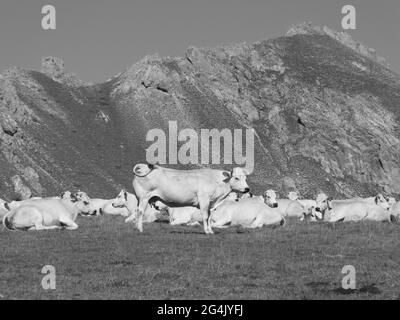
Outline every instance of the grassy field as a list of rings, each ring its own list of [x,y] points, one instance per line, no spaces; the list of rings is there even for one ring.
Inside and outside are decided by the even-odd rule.
[[[213,236],[205,236],[199,227],[172,227],[165,223],[146,225],[142,235],[131,225],[125,224],[121,217],[81,218],[77,219],[80,227],[77,231],[15,232],[0,231],[0,299],[234,299],[400,299],[400,226],[383,223],[366,223],[329,225],[325,223],[317,224],[291,221],[284,227],[273,229],[248,230],[232,228],[219,231]],[[341,290],[342,267],[349,264],[356,268],[357,289],[349,292]],[[56,269],[56,290],[44,290],[41,286],[42,277],[41,270],[44,265],[53,265]]]

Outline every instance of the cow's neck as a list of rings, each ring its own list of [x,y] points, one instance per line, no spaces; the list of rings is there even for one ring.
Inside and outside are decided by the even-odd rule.
[[[232,190],[229,184],[228,183],[224,183],[224,184],[219,186],[217,191],[215,195],[217,199],[217,201],[213,204],[211,209],[214,210],[221,204],[232,191]]]

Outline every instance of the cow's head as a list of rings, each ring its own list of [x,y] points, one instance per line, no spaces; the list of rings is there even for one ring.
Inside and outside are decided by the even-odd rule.
[[[266,191],[263,194],[264,201],[269,207],[274,208],[278,207],[277,198],[276,192],[274,190],[270,189]]]
[[[250,191],[250,189],[247,183],[246,178],[246,177],[249,173],[246,169],[238,167],[235,167],[232,171],[231,173],[225,172],[223,172],[225,178],[223,182],[231,184],[230,185],[232,190],[238,192],[242,193],[246,193]]]
[[[377,205],[381,207],[386,210],[389,210],[391,206],[389,202],[389,198],[388,197],[381,194],[377,194],[374,200],[376,204]]]
[[[317,211],[316,210],[314,206],[309,207],[305,208],[304,209],[304,213],[303,211],[306,220],[312,221],[316,221],[321,220],[323,219],[323,215],[321,212]]]
[[[70,199],[71,197],[71,193],[70,191],[67,191],[63,192],[60,196],[61,199]]]
[[[122,208],[127,206],[128,199],[128,195],[127,191],[123,189],[120,192],[114,200],[113,199],[112,206],[115,208]]]
[[[323,216],[327,209],[330,209],[330,204],[331,198],[329,198],[326,194],[322,192],[317,195],[316,202],[315,212],[320,212]]]
[[[77,208],[79,213],[83,215],[94,215],[95,213],[91,205],[91,201],[89,197],[85,192],[79,191],[75,193],[72,193],[74,194],[69,193],[69,200],[76,205]],[[68,195],[64,194],[64,198],[63,199]]]
[[[288,199],[292,200],[293,201],[297,200],[299,199],[299,195],[298,192],[294,191],[290,191],[288,194]]]

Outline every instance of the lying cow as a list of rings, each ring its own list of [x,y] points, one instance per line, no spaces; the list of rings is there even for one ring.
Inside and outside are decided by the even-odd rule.
[[[262,197],[257,197],[249,198],[238,201],[226,201],[212,213],[212,222],[214,227],[222,228],[228,226],[241,226],[247,228],[259,228],[263,226],[284,225],[285,223],[285,219],[275,205],[271,198],[267,198],[267,192],[270,197],[273,194],[267,191],[264,195],[264,201],[261,201]]]
[[[300,199],[299,196],[298,192],[292,191],[288,193],[288,199],[292,200],[293,201],[297,201],[302,206],[304,215],[304,219],[306,219],[310,221],[315,221],[322,220],[322,214],[316,211],[315,212],[316,205],[316,201],[311,199]]]
[[[166,206],[166,210],[169,216],[170,224],[173,225],[197,225],[202,221],[202,217],[199,209],[195,207],[170,207]],[[238,201],[242,199],[239,194],[235,192],[231,192],[220,204],[222,205],[227,201]],[[216,207],[212,208],[211,213],[213,216],[213,212],[221,206]],[[157,201],[156,205],[159,206],[159,201]]]
[[[74,222],[79,213],[87,214],[91,214],[90,199],[86,193],[80,192],[73,194],[66,194],[62,199],[46,198],[34,200],[25,200],[23,204],[7,213],[3,219],[3,223],[6,229],[11,230],[43,230],[60,229],[64,228],[68,230],[74,230],[78,228],[78,225]]]
[[[172,207],[191,206],[199,208],[202,216],[204,232],[207,234],[212,234],[210,209],[218,205],[232,191],[246,193],[250,191],[246,181],[246,176],[248,173],[244,168],[234,168],[231,172],[206,168],[190,170],[178,170],[161,167],[157,165],[147,164],[137,164],[133,169],[134,174],[133,185],[134,190],[139,202],[139,206],[137,224],[139,231],[143,231],[142,223],[143,213],[147,207],[150,201],[156,199],[160,200],[168,206]]]
[[[115,200],[116,199],[109,199],[109,200],[94,198],[96,199],[91,199],[91,203],[94,216],[95,215],[120,215],[125,217],[129,217],[129,212],[127,208],[125,207],[114,207],[113,204]]]
[[[393,201],[395,202],[391,204],[390,212],[391,214],[398,219],[400,218],[400,201],[398,202]]]
[[[117,210],[125,209],[128,213],[128,218],[124,221],[127,223],[136,222],[138,206],[138,202],[136,197],[134,194],[130,193],[125,190],[121,190],[117,197],[113,200],[111,204],[114,209]],[[156,221],[158,217],[157,217],[156,213],[158,212],[158,206],[156,209],[153,204],[147,207],[143,216],[143,221],[148,223]]]
[[[44,198],[40,197],[32,197],[29,199],[23,200],[19,200],[11,201],[9,204],[8,202],[8,207],[12,210],[17,208],[26,203],[27,203],[27,201],[37,200],[44,199],[59,199],[66,198],[70,197],[71,193],[70,191],[65,191],[65,192],[60,195],[62,196],[57,196]]]
[[[327,197],[324,193],[318,195],[316,200],[317,204],[316,210],[322,213],[326,220],[330,222],[346,221],[359,221],[363,220],[380,221],[392,221],[392,217],[389,211],[389,207],[386,198],[380,194],[373,198],[375,200],[369,201],[372,199],[354,199],[343,201],[333,201]]]

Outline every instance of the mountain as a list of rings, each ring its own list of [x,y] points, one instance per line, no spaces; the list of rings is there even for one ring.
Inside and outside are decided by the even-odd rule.
[[[346,34],[304,23],[293,27],[283,37],[262,40],[252,44],[243,43],[212,48],[188,48],[183,57],[170,57],[148,56],[104,83],[92,84],[81,81],[75,76],[66,72],[62,60],[50,57],[43,59],[41,72],[12,68],[3,73],[0,79],[0,197],[9,199],[14,196],[12,177],[18,175],[34,194],[49,195],[68,189],[86,189],[91,196],[112,197],[123,187],[131,189],[132,165],[146,160],[146,149],[153,143],[145,140],[149,130],[158,128],[168,133],[169,121],[176,121],[179,130],[192,127],[200,134],[201,129],[255,129],[255,169],[248,181],[256,194],[268,188],[275,188],[280,193],[296,188],[304,197],[314,197],[315,193],[322,190],[336,197],[364,196],[379,192],[400,195],[400,78],[375,51],[353,40]],[[223,164],[214,166],[228,168],[233,166]],[[176,168],[184,168],[189,166],[171,165]]]

